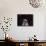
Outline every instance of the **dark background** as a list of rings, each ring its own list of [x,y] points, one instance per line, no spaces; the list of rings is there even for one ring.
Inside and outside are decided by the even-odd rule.
[[[17,26],[22,26],[23,19],[27,19],[28,21],[29,26],[33,26],[33,14],[17,14]]]

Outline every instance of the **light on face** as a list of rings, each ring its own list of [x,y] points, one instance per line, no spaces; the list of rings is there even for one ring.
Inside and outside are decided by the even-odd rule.
[[[6,34],[6,37],[8,37],[8,34]]]

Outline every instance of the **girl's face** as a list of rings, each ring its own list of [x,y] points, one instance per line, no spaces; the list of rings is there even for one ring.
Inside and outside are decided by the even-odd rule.
[[[26,19],[24,19],[22,25],[24,26],[28,26],[29,24],[28,25],[28,20]]]
[[[23,22],[27,23],[28,22],[27,19],[24,19]]]

